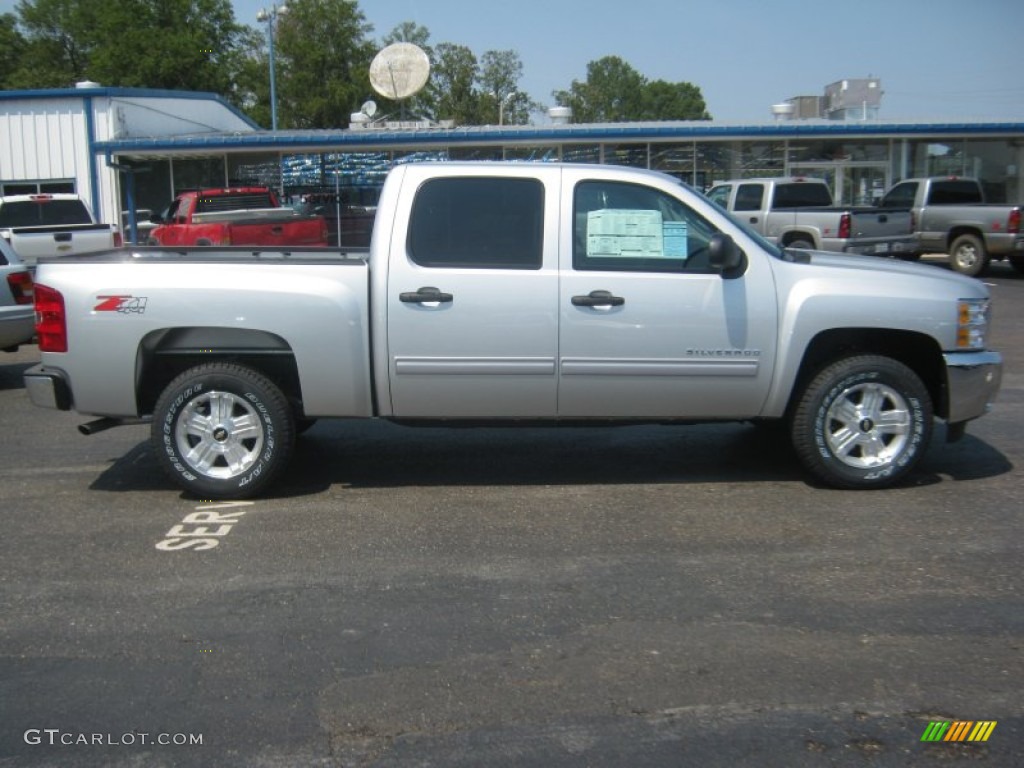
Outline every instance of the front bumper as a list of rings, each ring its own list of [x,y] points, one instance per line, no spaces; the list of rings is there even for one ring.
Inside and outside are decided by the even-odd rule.
[[[980,417],[990,410],[1001,384],[1003,362],[1000,354],[991,351],[979,352],[954,352],[944,354],[947,373],[948,410],[946,420],[950,424],[956,424]]]
[[[23,375],[26,390],[32,403],[40,407],[54,408],[60,410],[70,410],[73,402],[70,386],[65,373],[57,369],[40,364],[27,369]]]

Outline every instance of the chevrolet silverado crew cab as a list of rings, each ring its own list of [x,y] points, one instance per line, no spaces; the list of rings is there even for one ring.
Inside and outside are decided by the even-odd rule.
[[[919,245],[918,253],[939,252],[949,253],[951,268],[963,274],[976,277],[985,270],[992,259],[1008,258],[1016,271],[1024,273],[1024,232],[1021,228],[1021,206],[1013,204],[986,204],[981,183],[977,179],[954,177],[930,177],[904,180],[893,186],[883,198],[882,204],[910,208],[914,214]]]
[[[890,256],[912,253],[917,249],[909,207],[889,209],[835,206],[829,186],[825,180],[800,177],[748,179],[720,182],[707,192],[709,198],[723,207],[771,241],[788,248],[821,250]]]
[[[1001,382],[1002,359],[987,347],[990,296],[982,282],[924,265],[783,248],[769,243],[698,193],[667,175],[625,167],[524,163],[428,163],[397,165],[385,180],[368,253],[312,249],[123,249],[89,260],[42,263],[34,292],[41,363],[24,374],[33,403],[101,417],[83,426],[86,433],[121,423],[150,422],[153,447],[166,471],[183,487],[205,499],[255,495],[284,470],[298,432],[316,418],[383,418],[409,424],[620,424],[710,421],[775,421],[787,424],[798,456],[811,474],[838,488],[877,488],[905,479],[925,453],[936,416],[946,420],[948,437],[961,436],[966,422],[986,413]]]

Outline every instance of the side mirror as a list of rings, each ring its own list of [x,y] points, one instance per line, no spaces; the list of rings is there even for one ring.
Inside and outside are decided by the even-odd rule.
[[[716,232],[710,239],[708,246],[710,266],[720,272],[724,278],[734,278],[740,276],[745,269],[746,263],[745,254],[736,244],[731,236]]]

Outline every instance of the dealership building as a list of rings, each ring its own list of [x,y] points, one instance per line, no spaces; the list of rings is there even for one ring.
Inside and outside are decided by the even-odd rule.
[[[992,202],[1024,201],[1024,123],[969,120],[950,122],[890,122],[865,113],[866,119],[834,120],[785,116],[763,124],[725,124],[712,121],[575,124],[556,111],[549,125],[461,127],[417,121],[396,122],[355,114],[349,127],[335,130],[265,131],[216,94],[108,87],[82,82],[75,89],[0,91],[0,194],[76,192],[89,202],[102,221],[119,223],[130,236],[134,212],[161,210],[178,190],[207,186],[270,185],[288,201],[317,196],[349,206],[372,208],[387,169],[398,163],[432,160],[558,161],[636,166],[666,172],[702,190],[723,179],[791,175],[827,178],[839,204],[872,204],[892,184],[904,178],[931,175],[973,176],[981,179]]]

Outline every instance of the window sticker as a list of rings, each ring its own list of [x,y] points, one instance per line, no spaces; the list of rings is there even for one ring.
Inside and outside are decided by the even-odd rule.
[[[587,213],[587,257],[600,258],[604,257],[615,258],[664,258],[664,234],[661,212],[653,210],[599,209]]]

